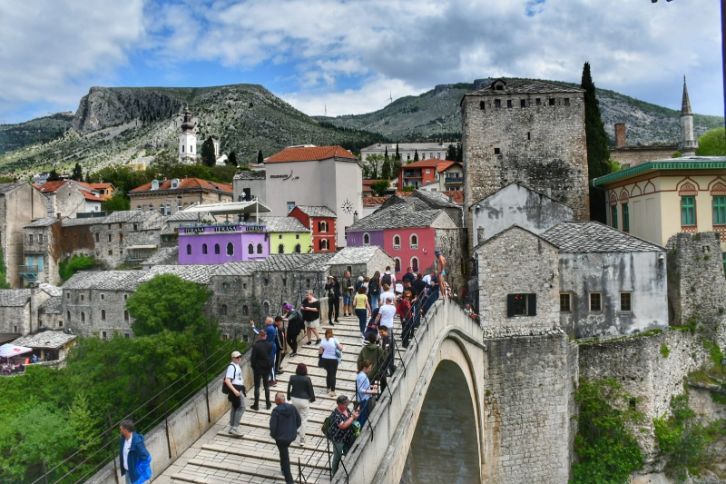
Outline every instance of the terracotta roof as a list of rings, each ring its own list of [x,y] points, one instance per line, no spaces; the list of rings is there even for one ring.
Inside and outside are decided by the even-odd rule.
[[[99,183],[85,183],[83,184],[89,187],[89,188],[99,190],[104,189],[113,188],[113,184],[105,182],[101,182]]]
[[[197,178],[185,178],[179,180],[179,185],[175,188],[171,188],[172,180],[166,180],[160,181],[158,190],[152,190],[155,191],[188,190],[198,190],[215,191],[228,193],[231,195],[233,191],[233,188],[231,184],[210,181]],[[134,193],[151,192],[152,181],[131,190],[130,193]]]
[[[371,186],[381,181],[387,181],[387,180],[367,179],[363,179],[362,181],[362,185],[365,187],[373,187]]]
[[[428,159],[424,160],[418,161],[403,165],[403,169],[418,168],[437,168],[440,172],[440,166],[447,165],[447,167],[453,162],[448,160],[434,159]]]
[[[453,203],[455,203],[459,205],[463,205],[464,197],[464,192],[462,191],[444,191],[446,192],[442,192],[449,197]]]
[[[456,164],[458,162],[446,160],[445,162],[438,165],[437,168],[437,172],[441,173],[442,172],[447,170]]]
[[[34,185],[37,189],[43,193],[54,193],[63,186],[66,182],[66,180],[55,180],[49,181],[41,185]]]
[[[388,197],[369,196],[371,197],[363,197],[362,200],[363,202],[363,206],[378,206],[382,204],[386,201]]]
[[[93,193],[82,190],[81,191],[86,201],[97,202],[101,202],[105,201],[108,197],[101,197],[97,196]]]
[[[350,151],[336,145],[334,146],[315,146],[289,147],[265,159],[265,163],[309,161],[323,160],[333,158],[344,158],[354,160],[358,160]]]

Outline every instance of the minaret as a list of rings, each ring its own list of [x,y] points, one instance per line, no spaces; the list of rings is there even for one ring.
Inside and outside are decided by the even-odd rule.
[[[196,124],[193,122],[191,114],[186,107],[184,114],[183,121],[181,125],[181,132],[179,138],[179,162],[183,164],[192,164],[196,163],[197,157],[197,139],[195,129]]]
[[[682,138],[679,147],[683,156],[693,156],[697,147],[697,143],[694,136],[693,117],[686,84],[686,79],[684,75],[682,102],[682,106],[680,118],[682,134]]]

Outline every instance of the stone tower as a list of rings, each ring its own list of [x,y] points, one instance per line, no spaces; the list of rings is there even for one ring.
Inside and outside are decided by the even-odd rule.
[[[488,86],[464,96],[461,102],[463,158],[465,170],[464,202],[467,226],[471,227],[471,206],[479,201],[511,183],[518,182],[536,191],[546,194],[572,208],[576,221],[589,221],[588,170],[585,125],[584,89],[535,80],[515,79],[497,79]]]
[[[695,140],[693,122],[693,115],[688,94],[685,75],[684,77],[682,99],[682,106],[680,118],[681,125],[682,137],[679,147],[684,157],[695,155],[695,151],[697,147],[697,141]]]
[[[181,126],[181,132],[179,138],[179,162],[183,164],[192,164],[196,163],[197,157],[197,145],[196,126],[188,109],[185,109],[183,120]]]

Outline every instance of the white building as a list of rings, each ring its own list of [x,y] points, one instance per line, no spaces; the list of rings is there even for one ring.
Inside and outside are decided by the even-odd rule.
[[[386,152],[392,160],[396,153],[396,147],[403,162],[414,160],[416,153],[418,153],[418,160],[431,159],[438,159],[445,160],[447,157],[447,152],[449,145],[457,146],[457,141],[448,141],[444,142],[400,143],[377,143],[361,149],[361,161],[367,161],[368,157],[372,155],[377,155],[384,156]]]
[[[191,113],[187,109],[184,113],[183,121],[181,125],[181,132],[179,138],[179,162],[183,164],[195,164],[197,159],[197,147],[196,124],[192,119]]]

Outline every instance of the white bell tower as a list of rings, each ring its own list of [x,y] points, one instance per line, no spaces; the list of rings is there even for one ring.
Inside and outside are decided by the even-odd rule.
[[[185,109],[183,120],[181,127],[181,132],[179,138],[179,162],[183,164],[195,164],[197,159],[197,138],[195,128],[197,124],[193,122],[191,114],[188,109]]]

